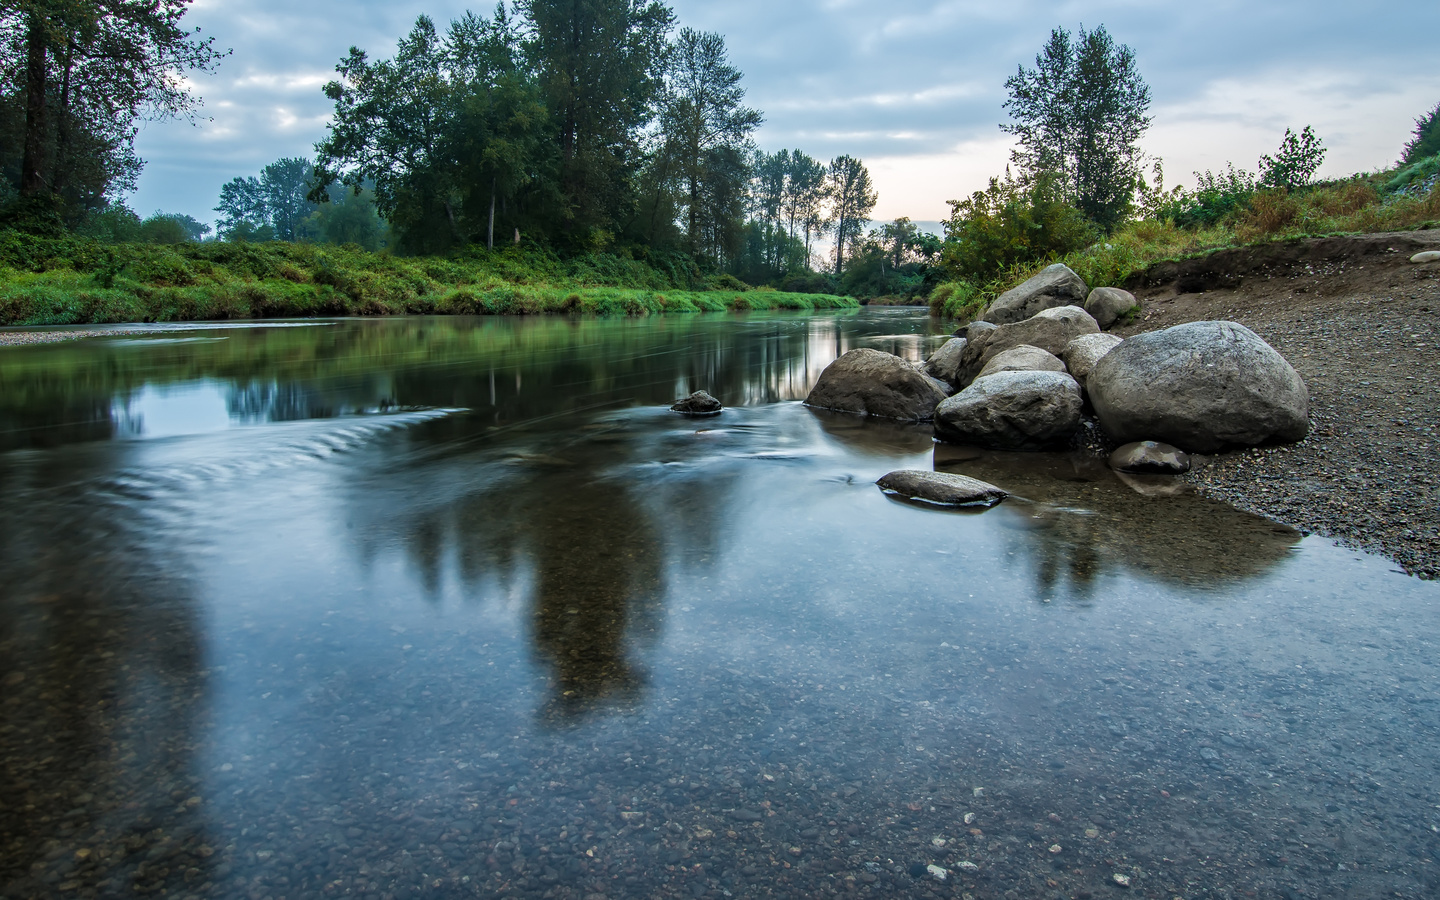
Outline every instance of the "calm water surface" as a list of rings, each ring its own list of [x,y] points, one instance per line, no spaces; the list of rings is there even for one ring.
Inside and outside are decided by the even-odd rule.
[[[1387,564],[1193,496],[1147,497],[1081,456],[987,454],[932,445],[928,431],[811,412],[797,402],[835,355],[865,345],[918,358],[943,338],[920,312],[893,311],[615,321],[415,319],[219,329],[161,328],[154,335],[0,350],[0,898],[149,896],[239,898],[916,896],[1085,898],[1142,897],[1434,897],[1440,894],[1439,586],[1408,579]],[[933,466],[994,480],[1018,497],[979,515],[932,512],[886,499],[872,483],[892,468]],[[703,387],[732,407],[716,420],[682,420],[665,405]]]

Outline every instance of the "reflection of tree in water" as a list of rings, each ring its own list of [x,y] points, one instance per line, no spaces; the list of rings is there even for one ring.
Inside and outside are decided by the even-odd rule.
[[[1284,561],[1300,537],[1294,530],[1191,492],[1167,497],[1143,496],[1121,482],[1101,459],[1086,454],[1004,453],[938,445],[934,457],[935,469],[969,475],[1005,488],[1016,497],[995,511],[998,525],[1008,526],[1034,570],[1039,599],[1050,599],[1067,586],[1077,600],[1091,596],[1096,581],[1109,570],[1126,569],[1145,578],[1203,587],[1255,578]]]
[[[101,460],[96,472],[70,468],[54,473],[66,483],[51,483],[49,470],[19,477],[12,469],[2,481],[11,502],[0,514],[0,664],[5,729],[0,736],[0,896],[50,896],[59,884],[112,896],[200,887],[212,865],[199,807],[186,801],[200,793],[194,763],[207,698],[198,621],[188,583],[160,547],[171,545],[130,501],[72,487],[75,479],[112,469]],[[26,503],[30,492],[45,493],[46,503]]]
[[[545,441],[546,453],[496,447],[440,460],[411,474],[428,483],[484,473],[480,485],[457,498],[395,514],[398,495],[357,494],[353,499],[366,547],[388,543],[384,534],[394,532],[424,591],[437,600],[451,571],[471,598],[507,596],[517,584],[526,587],[533,652],[548,674],[548,699],[541,715],[557,723],[636,699],[647,681],[639,658],[657,643],[663,620],[669,566],[706,567],[717,559],[721,549],[723,512],[734,478],[714,468],[636,467],[632,461],[685,453],[684,446],[656,447],[651,441],[678,441],[701,455],[711,450],[690,422],[674,430],[633,429],[622,421],[582,431],[578,438],[568,431]]]

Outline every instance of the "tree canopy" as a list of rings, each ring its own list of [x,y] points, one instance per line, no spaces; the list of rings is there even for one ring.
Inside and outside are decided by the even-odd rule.
[[[1030,70],[1022,66],[1005,84],[1010,96],[1005,105],[1014,121],[1000,127],[1018,139],[1013,161],[1030,177],[1053,172],[1061,194],[1107,233],[1124,220],[1130,209],[1139,179],[1142,159],[1139,141],[1149,127],[1150,95],[1130,47],[1116,44],[1103,25],[1090,32],[1081,27],[1076,38],[1064,29],[1055,29]]]
[[[132,147],[139,121],[192,116],[201,102],[186,77],[191,72],[212,70],[225,54],[180,23],[193,0],[5,0],[0,3],[0,67],[7,84],[0,115],[5,172],[12,187],[24,198],[57,198],[66,213],[99,209],[118,192],[133,189],[141,164]]]

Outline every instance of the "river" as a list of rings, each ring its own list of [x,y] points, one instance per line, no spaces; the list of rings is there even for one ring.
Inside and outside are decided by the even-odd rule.
[[[919,360],[945,338],[923,311],[895,309],[647,319],[412,319],[158,327],[143,334],[0,351],[0,899],[137,896],[240,898],[926,896],[966,898],[1211,897],[1436,897],[1440,846],[1440,585],[1407,578],[1385,562],[1193,495],[1144,496],[1080,454],[990,454],[932,444],[928,429],[813,412],[798,402],[838,353],[869,345]],[[873,482],[891,469],[933,466],[994,481],[1017,496],[988,512],[943,513],[887,499]],[[721,417],[690,421],[666,410],[675,398],[702,387],[728,405]]]

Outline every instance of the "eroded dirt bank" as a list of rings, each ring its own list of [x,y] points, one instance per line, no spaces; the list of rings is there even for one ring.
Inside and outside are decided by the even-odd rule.
[[[1126,336],[1190,321],[1228,319],[1250,327],[1287,357],[1308,383],[1312,415],[1312,434],[1300,444],[1200,457],[1190,478],[1203,492],[1309,532],[1333,537],[1348,545],[1384,553],[1412,575],[1440,578],[1440,308],[1440,263],[1412,264],[1408,258],[1422,250],[1440,249],[1440,230],[1310,240],[1221,252],[1201,259],[1159,264],[1126,285],[1144,302],[1141,318],[1116,332]]]

